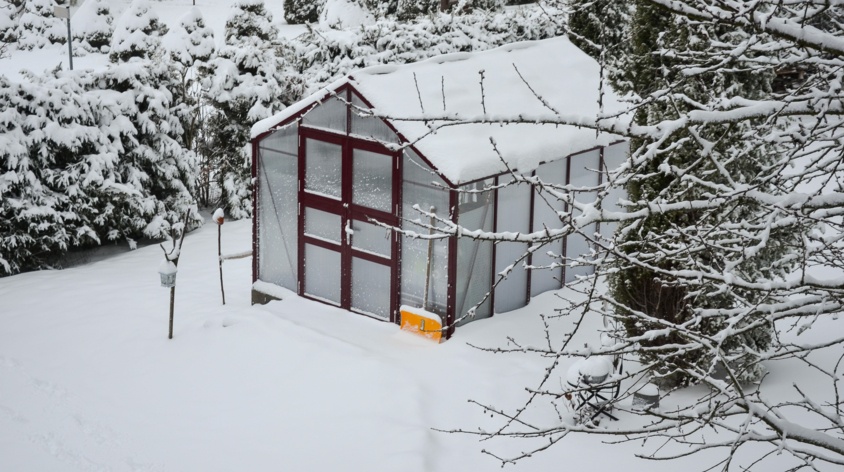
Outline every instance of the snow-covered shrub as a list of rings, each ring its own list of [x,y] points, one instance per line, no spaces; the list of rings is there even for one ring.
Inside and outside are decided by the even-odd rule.
[[[401,20],[408,20],[418,16],[438,11],[440,4],[440,0],[397,0],[396,15]]]
[[[52,0],[27,0],[20,15],[14,34],[18,49],[38,49],[52,43],[64,43],[67,39],[67,31],[65,21],[54,16],[54,5]]]
[[[294,24],[313,23],[318,21],[320,11],[326,0],[284,0],[284,19],[290,24]]]
[[[131,190],[104,216],[109,222],[108,239],[116,239],[127,236],[164,237],[170,232],[169,222],[179,222],[182,214],[195,204],[192,195],[196,178],[196,155],[181,144],[182,126],[176,111],[179,105],[174,98],[172,90],[178,87],[180,79],[173,64],[164,56],[153,60],[134,59],[126,63],[115,64],[97,75],[94,82],[108,105],[100,111],[100,125],[109,129],[110,137],[118,143],[120,160],[119,172],[121,184]]]
[[[477,11],[464,15],[438,15],[417,18],[414,22],[404,22],[391,18],[385,18],[353,30],[341,31],[315,26],[312,31],[291,40],[285,48],[287,58],[302,74],[302,83],[307,84],[304,94],[308,94],[355,69],[379,64],[408,63],[447,53],[485,50],[518,41],[543,39],[558,36],[565,33],[559,20],[537,9],[518,9],[496,12]],[[545,9],[552,15],[557,14],[555,10]]]
[[[251,152],[249,146],[249,132],[252,124],[271,115],[284,106],[291,94],[289,89],[292,79],[277,51],[278,32],[272,24],[272,18],[261,0],[238,0],[232,7],[232,13],[226,24],[225,44],[210,63],[213,76],[208,79],[209,99],[214,109],[207,123],[210,140],[208,144],[217,183],[222,192],[221,203],[227,213],[235,219],[251,216]]]
[[[167,32],[167,26],[159,20],[157,15],[147,0],[134,0],[128,9],[120,18],[115,26],[110,51],[111,62],[126,61],[133,57],[148,58],[156,54],[159,48],[161,39]]]
[[[104,52],[104,47],[109,46],[111,42],[114,29],[113,18],[109,4],[104,0],[87,0],[75,13],[73,19],[73,31],[75,46],[89,52]]]
[[[354,0],[327,0],[320,14],[319,21],[320,26],[338,29],[353,29],[365,25],[374,24],[375,18],[365,5]]]
[[[183,131],[177,112],[180,108],[179,97],[169,90],[177,88],[179,78],[172,63],[167,59],[145,60],[136,58],[127,63],[113,64],[103,71],[64,72],[58,71],[42,76],[29,75],[21,83],[12,83],[0,76],[0,157],[0,269],[0,275],[51,266],[69,248],[100,244],[108,240],[145,237],[162,238],[169,232],[171,222],[176,222],[195,204],[191,195],[196,177],[195,155],[180,142]],[[192,225],[199,224],[194,216]]]
[[[0,0],[0,43],[10,43],[16,40],[15,32],[17,8],[12,3],[7,0]]]

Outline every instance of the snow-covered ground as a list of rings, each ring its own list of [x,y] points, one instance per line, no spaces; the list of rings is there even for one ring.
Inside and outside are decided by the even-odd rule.
[[[537,384],[546,361],[484,352],[469,346],[505,346],[509,335],[528,345],[543,343],[539,312],[550,313],[572,292],[547,293],[535,298],[528,307],[462,327],[452,339],[438,346],[385,323],[293,296],[264,306],[250,306],[250,259],[225,262],[226,306],[221,304],[216,256],[216,225],[210,223],[186,237],[178,273],[174,340],[167,340],[169,290],[159,287],[157,270],[163,254],[155,244],[70,269],[27,273],[0,279],[0,471],[252,471],[275,470],[318,471],[441,471],[497,469],[499,464],[481,450],[504,454],[526,449],[530,444],[520,440],[479,442],[476,436],[444,433],[436,429],[473,429],[500,424],[468,399],[512,410],[526,398],[525,387]],[[698,470],[702,457],[680,462],[647,462],[633,457],[659,445],[634,443],[606,446],[598,436],[573,436],[545,452],[507,469],[520,471],[577,470]],[[250,248],[251,222],[241,221],[223,225],[223,253],[236,253]],[[773,385],[785,393],[794,381],[811,387],[813,374],[795,364],[772,367]],[[598,320],[590,320],[582,341],[590,341]]]
[[[250,306],[250,259],[225,262],[226,306],[221,305],[216,257],[216,225],[209,224],[186,237],[178,274],[174,340],[167,340],[169,290],[159,287],[157,269],[163,254],[158,246],[150,246],[72,269],[28,273],[0,279],[0,470],[266,470],[423,471],[484,470],[496,468],[496,462],[479,451],[496,445],[478,443],[476,437],[436,432],[431,428],[476,428],[488,419],[484,412],[466,402],[470,398],[510,407],[516,406],[525,386],[536,381],[544,365],[517,357],[492,355],[466,345],[505,345],[507,334],[538,343],[541,325],[535,311],[550,311],[559,301],[550,293],[538,298],[528,308],[466,326],[451,340],[439,346],[401,331],[397,327],[296,297],[264,306]],[[619,462],[611,456],[563,446],[522,465],[518,470],[547,470],[564,460],[602,471]],[[251,223],[242,221],[224,224],[224,254],[249,249]]]
[[[467,400],[471,399],[512,412],[527,398],[525,388],[538,384],[548,360],[484,352],[471,346],[507,346],[509,336],[526,345],[544,343],[539,313],[552,313],[573,291],[542,294],[524,308],[459,328],[455,337],[440,346],[400,331],[398,327],[293,296],[264,306],[250,306],[250,259],[225,262],[226,306],[220,301],[216,225],[209,224],[187,236],[179,267],[174,340],[167,340],[169,291],[159,287],[157,270],[163,254],[155,244],[132,251],[111,245],[85,263],[60,271],[41,271],[0,278],[0,472],[11,471],[469,471],[498,470],[499,463],[481,450],[506,455],[536,447],[541,443],[516,440],[479,441],[477,436],[445,433],[437,430],[493,428],[501,422]],[[649,462],[634,457],[660,448],[656,442],[606,445],[599,436],[574,436],[508,470],[664,471],[701,470],[717,456],[704,455],[673,462]],[[793,398],[793,383],[811,394],[826,391],[824,378],[793,359],[767,365],[766,394],[769,398]],[[55,45],[37,51],[15,51],[0,63],[0,74],[19,79],[22,68],[38,73],[67,61],[67,47]],[[224,253],[236,253],[251,248],[251,221],[224,224]],[[230,0],[197,0],[197,6],[221,42]],[[163,22],[173,26],[192,6],[192,0],[167,0],[153,3]],[[797,340],[808,343],[828,332],[841,332],[844,320],[820,320]],[[285,36],[300,34],[305,27],[283,25],[281,0],[266,1]],[[102,68],[108,60],[104,54],[90,54],[74,59],[75,68]],[[598,320],[588,319],[577,342],[596,342]],[[774,455],[757,470],[785,469],[787,460]],[[110,0],[116,18],[130,4],[129,0]],[[560,334],[571,326],[563,319],[554,327]],[[693,388],[678,395],[678,401],[700,392]],[[751,449],[739,459],[747,465],[754,456]],[[815,353],[835,361],[842,353]]]

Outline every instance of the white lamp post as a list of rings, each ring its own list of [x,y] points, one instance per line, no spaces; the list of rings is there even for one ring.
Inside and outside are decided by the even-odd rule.
[[[73,68],[72,38],[71,32],[70,7],[58,6],[54,6],[54,15],[59,18],[66,18],[67,24],[68,36],[67,40],[68,44],[69,68],[72,72]]]

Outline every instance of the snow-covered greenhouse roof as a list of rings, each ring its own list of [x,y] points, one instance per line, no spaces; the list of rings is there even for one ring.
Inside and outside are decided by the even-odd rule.
[[[482,52],[449,54],[406,65],[381,65],[359,70],[277,114],[256,124],[252,129],[253,138],[279,125],[316,103],[324,100],[349,83],[371,104],[376,115],[384,117],[407,142],[412,144],[452,183],[459,184],[506,172],[506,168],[491,144],[492,137],[509,168],[527,173],[547,162],[598,146],[605,146],[619,140],[618,135],[598,134],[592,129],[532,123],[507,124],[477,123],[443,127],[432,133],[431,122],[426,123],[422,118],[457,116],[477,121],[483,120],[496,121],[521,117],[528,121],[551,117],[556,113],[570,117],[595,117],[599,112],[599,65],[564,36],[540,41],[521,42]],[[604,86],[603,114],[622,110],[618,98]]]

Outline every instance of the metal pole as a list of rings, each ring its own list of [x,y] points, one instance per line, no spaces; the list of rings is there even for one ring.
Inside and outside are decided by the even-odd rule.
[[[71,22],[70,17],[68,14],[67,21],[68,37],[68,41],[69,67],[72,72],[73,69],[73,58],[72,47]]]
[[[221,224],[218,224],[218,257],[219,263],[220,283],[222,298],[222,304],[225,305],[225,299],[223,279],[223,261],[221,253]]]

